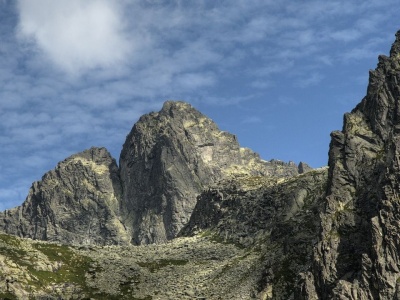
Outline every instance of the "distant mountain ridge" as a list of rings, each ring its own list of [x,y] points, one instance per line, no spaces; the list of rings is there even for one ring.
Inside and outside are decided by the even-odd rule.
[[[70,244],[95,244],[99,245],[132,243],[137,244],[162,243],[175,237],[188,221],[196,203],[196,198],[207,186],[224,178],[241,175],[288,177],[299,174],[299,167],[292,163],[284,163],[280,161],[264,161],[255,153],[249,149],[240,147],[234,135],[219,130],[216,124],[187,103],[176,101],[166,101],[160,112],[147,114],[141,117],[127,137],[121,152],[119,169],[114,159],[105,148],[92,148],[74,155],[59,163],[55,169],[46,173],[40,181],[34,183],[25,202],[19,207],[3,212],[0,218],[0,230],[7,233],[39,240],[55,241]],[[305,164],[301,162],[301,171],[306,165]]]

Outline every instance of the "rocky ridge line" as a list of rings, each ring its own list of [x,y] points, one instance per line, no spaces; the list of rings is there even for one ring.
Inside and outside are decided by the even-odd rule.
[[[132,235],[136,243],[163,241],[184,223],[180,216],[187,218],[182,207],[174,207],[175,200],[188,201],[184,193],[185,179],[190,178],[189,192],[191,196],[201,193],[181,234],[193,237],[179,237],[161,245],[63,248],[58,245],[21,240],[9,235],[0,235],[0,296],[16,295],[20,290],[30,292],[34,282],[37,297],[59,297],[72,298],[71,289],[85,296],[107,295],[108,299],[139,296],[143,299],[283,299],[400,299],[400,166],[400,30],[388,56],[380,56],[376,70],[371,71],[367,95],[351,113],[345,115],[342,131],[333,131],[329,153],[329,168],[311,171],[295,177],[285,176],[298,173],[297,166],[288,165],[271,172],[279,164],[263,162],[251,154],[244,156],[233,136],[222,133],[209,121],[185,104],[167,102],[161,112],[146,115],[137,123],[128,137],[121,156],[121,182],[124,206],[131,208],[114,213],[118,220],[137,225],[138,231]],[[47,213],[49,204],[40,207],[42,223],[19,217],[22,208],[9,212],[11,219],[4,218],[2,225],[15,231],[28,228],[56,220],[56,216]],[[81,159],[79,164],[72,164],[73,174],[87,173],[95,167],[96,173],[92,178],[101,178],[97,163],[83,163]],[[233,156],[219,162],[215,159],[227,150]],[[147,199],[139,209],[128,214],[141,199]],[[155,185],[147,196],[145,187],[154,180]],[[117,187],[104,201],[120,194]],[[109,174],[115,174],[113,164],[104,164],[110,167]],[[39,235],[49,233],[39,226]],[[185,123],[189,115],[195,123]],[[139,226],[147,223],[153,230]],[[42,195],[33,188],[32,195]],[[82,266],[78,273],[73,273],[77,266]],[[125,191],[125,187],[132,187],[131,193]],[[200,193],[200,186],[207,188]],[[134,174],[142,176],[135,179]]]
[[[41,180],[33,184],[25,201],[21,206],[1,213],[0,218],[0,231],[28,238],[55,241],[70,244],[95,244],[99,245],[132,243],[137,244],[162,243],[175,238],[183,226],[188,222],[196,202],[197,196],[208,186],[221,179],[249,175],[280,177],[290,177],[309,169],[307,165],[302,163],[298,166],[291,162],[287,164],[279,160],[267,161],[261,160],[258,155],[249,149],[240,147],[235,136],[229,133],[219,130],[215,123],[185,102],[167,101],[160,112],[154,112],[141,117],[128,136],[121,152],[119,167],[105,148],[93,148],[74,155],[59,163],[55,169],[45,174]]]

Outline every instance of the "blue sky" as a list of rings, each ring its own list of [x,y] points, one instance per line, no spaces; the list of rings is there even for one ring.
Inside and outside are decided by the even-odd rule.
[[[236,134],[242,146],[252,148],[265,159],[304,161],[315,167],[326,165],[330,131],[341,129],[344,113],[349,111],[365,96],[369,69],[376,68],[378,54],[388,54],[396,31],[400,29],[400,9],[397,1],[350,1],[346,0],[320,1],[218,0],[198,1],[148,0],[144,1],[74,0],[0,0],[0,211],[18,205],[25,199],[31,184],[66,157],[93,146],[105,146],[117,160],[126,136],[140,115],[160,109],[165,99],[185,100],[214,120],[221,129]]]

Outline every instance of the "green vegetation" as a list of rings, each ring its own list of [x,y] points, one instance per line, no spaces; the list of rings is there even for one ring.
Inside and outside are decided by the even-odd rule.
[[[148,269],[153,273],[164,267],[172,265],[178,266],[177,265],[182,266],[180,265],[185,265],[189,262],[186,260],[178,260],[172,259],[168,260],[164,259],[160,259],[162,260],[157,260],[149,262],[138,262],[139,267],[140,266]]]
[[[0,252],[17,265],[26,269],[29,275],[28,284],[32,290],[47,290],[50,286],[62,284],[73,284],[81,294],[90,297],[96,295],[96,291],[86,285],[85,275],[91,267],[92,263],[91,258],[75,253],[69,246],[38,242],[31,243],[32,248],[28,249],[26,245],[22,244],[20,239],[14,236],[4,234],[0,234]],[[0,299],[15,299],[15,296],[9,293],[0,294]],[[48,259],[48,262],[40,262],[39,256],[45,255]],[[50,270],[42,270],[47,267]],[[52,267],[48,266],[49,263]]]
[[[37,279],[30,284],[40,287],[44,287],[53,283],[73,283],[81,287],[84,292],[90,292],[90,288],[86,287],[85,274],[91,266],[92,260],[85,256],[79,255],[73,252],[69,247],[64,245],[48,244],[37,243],[32,246],[46,255],[50,262],[59,264],[59,268],[52,271],[47,271],[37,270],[32,266],[28,267],[28,269],[35,278]]]
[[[27,252],[21,249],[20,248],[20,242],[18,238],[14,236],[4,234],[0,234],[0,253],[5,255],[11,259],[14,260],[18,260],[24,258],[27,254]]]
[[[12,300],[17,299],[16,296],[8,292],[0,292],[0,299],[3,300]]]
[[[238,242],[228,238],[226,239],[221,237],[221,235],[211,230],[204,230],[199,233],[199,236],[207,238],[212,242],[228,245],[233,245],[238,248],[241,249],[243,249],[247,247],[243,245]]]

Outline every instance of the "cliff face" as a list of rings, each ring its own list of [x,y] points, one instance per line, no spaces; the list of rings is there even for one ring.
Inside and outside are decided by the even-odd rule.
[[[400,84],[400,32],[398,32],[390,53],[390,57],[380,56],[376,70],[370,72],[369,84],[367,94],[360,104],[350,113],[345,115],[343,130],[332,133],[329,155],[329,176],[326,202],[321,219],[321,231],[318,244],[315,248],[312,269],[304,275],[307,279],[303,287],[303,299],[400,299],[400,261],[398,255],[400,248],[400,237],[399,233],[400,217],[399,187],[400,179]]]
[[[262,161],[257,154],[248,149],[240,148],[235,136],[229,133],[219,130],[216,124],[187,103],[167,101],[159,113],[151,113],[140,118],[128,136],[121,152],[120,161],[121,178],[123,187],[122,207],[124,208],[124,222],[128,228],[132,228],[132,235],[134,243],[141,244],[164,242],[175,237],[179,231],[188,221],[196,202],[196,198],[205,187],[224,178],[241,174],[281,176],[292,176],[298,173],[298,167],[293,164],[285,164],[279,161],[271,162]]]
[[[59,163],[55,169],[45,174],[41,181],[33,183],[25,202],[19,207],[1,213],[0,220],[0,229],[5,232],[23,237],[73,244],[98,244],[103,245],[108,244],[129,243],[129,238],[119,218],[119,200],[122,191],[116,163],[105,148],[92,148],[81,153],[76,154]]]
[[[327,168],[321,168],[295,177],[284,179],[278,179],[269,177],[247,176],[221,182],[201,194],[189,222],[182,231],[182,235],[190,235],[211,236],[215,239],[225,243],[233,243],[257,252],[260,257],[261,271],[258,275],[258,299],[293,299],[298,283],[298,274],[306,269],[312,261],[312,250],[320,229],[319,215],[325,200],[325,193],[328,172]]]

